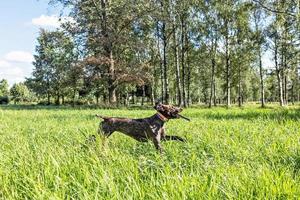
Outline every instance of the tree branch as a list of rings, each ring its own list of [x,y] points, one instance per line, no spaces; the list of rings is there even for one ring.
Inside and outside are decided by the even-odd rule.
[[[294,17],[295,17],[297,16],[293,13],[288,12],[274,9],[270,8],[265,5],[259,0],[253,0],[253,2],[257,3],[263,8],[268,11],[275,13],[283,14],[288,15]]]

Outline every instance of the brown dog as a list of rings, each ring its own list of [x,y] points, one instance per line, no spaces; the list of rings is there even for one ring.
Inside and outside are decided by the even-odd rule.
[[[109,137],[112,133],[116,131],[121,132],[141,142],[145,142],[149,140],[152,140],[157,150],[162,152],[163,150],[160,144],[161,140],[174,140],[185,141],[184,139],[178,136],[170,136],[165,134],[165,130],[164,125],[169,119],[183,118],[189,120],[188,118],[184,117],[179,114],[182,110],[182,108],[169,105],[165,105],[158,102],[153,108],[158,112],[152,116],[147,118],[138,119],[134,119],[111,117],[104,117],[99,115],[95,115],[105,121],[100,122],[98,134],[102,134],[106,137]]]

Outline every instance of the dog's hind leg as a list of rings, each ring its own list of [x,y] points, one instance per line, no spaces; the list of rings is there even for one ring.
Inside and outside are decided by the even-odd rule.
[[[105,150],[107,146],[107,140],[108,138],[114,131],[111,127],[109,123],[108,125],[106,121],[102,121],[99,125],[98,133],[101,139],[102,143],[102,146]]]
[[[109,124],[108,124],[104,121],[102,121],[99,125],[98,134],[101,136],[102,135],[108,138],[114,131]]]

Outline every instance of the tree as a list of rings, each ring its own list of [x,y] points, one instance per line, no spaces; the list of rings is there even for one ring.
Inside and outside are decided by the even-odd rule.
[[[0,104],[8,104],[9,102],[9,88],[8,81],[4,79],[3,78],[0,82]]]
[[[9,94],[9,88],[8,81],[4,79],[3,78],[0,82],[0,96],[8,96]]]
[[[115,1],[103,0],[99,1],[89,0],[70,1],[62,0],[54,0],[50,3],[61,3],[71,9],[70,17],[73,17],[76,22],[70,30],[74,33],[75,37],[80,38],[81,45],[86,49],[83,58],[86,65],[92,66],[89,73],[91,79],[99,82],[98,86],[102,87],[104,83],[108,91],[109,101],[111,104],[115,104],[117,100],[117,96],[116,92],[119,85],[129,82],[135,82],[139,84],[143,84],[143,68],[138,68],[133,70],[129,63],[124,63],[124,60],[120,60],[120,58],[125,51],[131,48],[131,47],[127,45],[131,43],[131,34],[136,22],[138,21],[138,17],[149,11],[149,3],[143,2],[138,2],[129,0],[123,1]],[[142,66],[145,66],[145,63],[138,63]]]
[[[15,103],[19,102],[23,102],[28,100],[30,96],[30,92],[26,85],[23,83],[17,83],[15,84],[14,84],[10,90],[10,94],[12,97],[12,101],[13,99]]]
[[[64,96],[67,91],[68,87],[67,83],[69,82],[70,78],[70,74],[73,73],[72,67],[72,63],[76,60],[76,54],[74,49],[74,45],[71,39],[64,32],[56,30],[57,31],[48,31],[41,29],[39,38],[38,39],[38,44],[36,48],[36,55],[33,56],[35,60],[33,63],[35,67],[33,71],[33,77],[26,82],[31,82],[32,84],[28,83],[37,94],[42,96],[46,94],[48,100],[48,104],[50,104],[50,96],[56,96],[56,104],[60,104],[60,98]],[[81,75],[77,74],[79,76]]]
[[[255,36],[254,45],[255,45],[257,49],[258,61],[259,68],[260,84],[260,95],[261,107],[264,108],[265,106],[265,93],[264,74],[264,70],[262,64],[262,60],[263,46],[265,43],[264,33],[263,26],[263,20],[264,14],[260,7],[256,5],[255,5],[253,13],[254,22],[255,26],[254,35]]]
[[[267,30],[268,45],[270,49],[273,53],[274,58],[273,59],[275,68],[273,71],[277,78],[278,101],[281,106],[287,105],[289,100],[289,90],[295,91],[291,89],[290,79],[293,75],[294,69],[296,66],[297,61],[299,52],[298,47],[299,49],[299,21],[292,13],[296,12],[298,6],[292,1],[276,1],[274,2],[270,2],[267,7],[264,3],[263,8],[267,9],[272,15],[272,20]],[[260,5],[263,4],[259,1]]]
[[[184,106],[197,102],[206,104],[210,107],[220,104],[226,104],[229,108],[233,103],[242,106],[244,102],[260,100],[261,106],[265,107],[265,101],[279,101],[282,106],[290,101],[294,102],[300,96],[299,77],[299,32],[300,22],[297,16],[299,12],[299,6],[296,1],[275,1],[265,0],[245,1],[235,0],[221,1],[217,0],[209,1],[190,1],[168,0],[142,1],[126,0],[51,0],[51,3],[59,3],[66,7],[65,14],[73,18],[71,22],[64,23],[57,33],[41,34],[38,41],[37,51],[33,76],[26,84],[36,92],[40,98],[47,97],[50,104],[50,98],[55,97],[57,103],[64,102],[64,98],[72,99],[74,105],[77,97],[89,101],[113,105],[123,103],[127,105],[130,98],[132,103],[137,103],[140,99],[143,106],[148,98],[153,102],[159,98],[166,103],[174,103]],[[272,62],[275,66],[264,66],[263,56],[269,54],[273,52]]]

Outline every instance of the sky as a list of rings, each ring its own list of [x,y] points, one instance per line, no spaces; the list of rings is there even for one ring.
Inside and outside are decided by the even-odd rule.
[[[53,29],[57,28],[60,24],[58,15],[59,16],[61,12],[61,8],[48,5],[48,0],[0,0],[0,79],[7,79],[11,87],[15,83],[24,81],[26,77],[30,77],[32,72],[33,66],[32,64],[35,51],[35,46],[37,43],[36,38],[38,37],[40,28]],[[271,67],[272,63],[270,54],[266,53],[263,57],[263,65],[267,68]]]
[[[8,80],[10,85],[14,83],[24,81],[26,77],[30,77],[33,67],[32,63],[35,50],[35,45],[37,44],[36,39],[38,37],[40,28],[53,29],[58,28],[60,23],[58,19],[61,9],[57,7],[52,7],[48,5],[48,0],[0,0],[0,80],[4,78]]]

